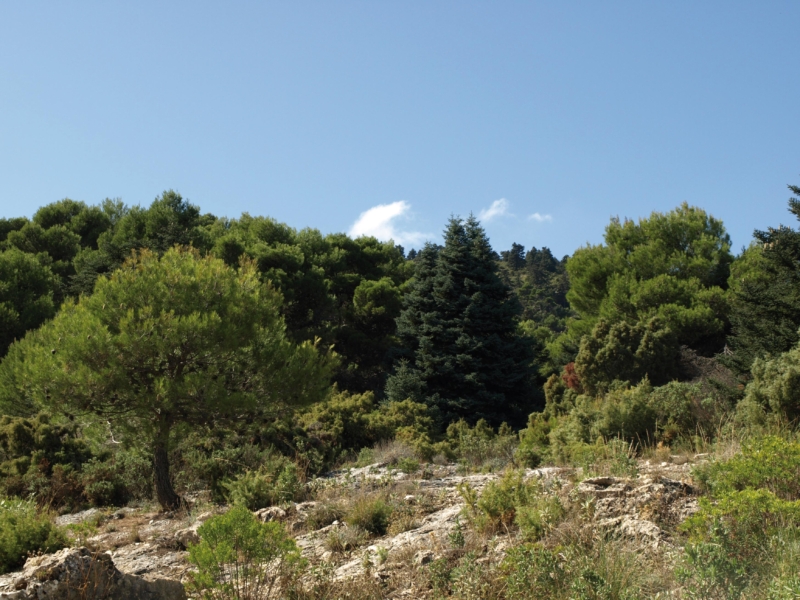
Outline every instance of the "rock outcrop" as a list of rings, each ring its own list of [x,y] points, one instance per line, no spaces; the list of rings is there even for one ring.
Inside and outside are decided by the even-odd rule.
[[[0,600],[185,600],[186,596],[183,585],[176,581],[165,579],[146,580],[137,576],[123,573],[117,569],[109,553],[94,553],[85,548],[68,548],[52,554],[29,558],[22,571],[0,577]]]

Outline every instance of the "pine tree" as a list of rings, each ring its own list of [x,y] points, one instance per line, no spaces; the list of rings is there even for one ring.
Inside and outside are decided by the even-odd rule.
[[[440,249],[427,245],[417,256],[415,278],[404,300],[404,308],[398,320],[398,335],[403,349],[395,373],[387,383],[387,398],[398,401],[414,396],[439,410],[446,422],[460,418],[473,422],[481,418],[496,424],[506,420],[515,420],[533,410],[536,396],[532,389],[533,351],[531,344],[517,334],[517,321],[520,311],[519,303],[497,274],[496,255],[476,218],[470,217],[466,222],[456,218],[451,219],[445,232],[445,245]]]
[[[726,364],[741,374],[747,374],[755,359],[769,354],[774,356],[789,350],[800,340],[800,266],[800,232],[782,225],[778,228],[754,232],[754,237],[758,243],[747,250],[737,262],[731,276],[732,302],[731,324],[732,334],[727,341],[728,354],[723,359]],[[789,200],[789,211],[800,220],[800,198],[794,197]],[[800,186],[788,186],[796,196],[800,196]]]

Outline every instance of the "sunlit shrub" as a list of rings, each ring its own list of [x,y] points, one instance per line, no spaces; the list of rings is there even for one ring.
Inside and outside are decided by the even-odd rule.
[[[241,504],[252,510],[301,499],[304,492],[304,486],[299,476],[295,465],[283,457],[276,456],[258,470],[245,472],[232,481],[225,483],[228,500],[234,504]]]
[[[344,519],[348,525],[358,527],[374,535],[384,535],[387,531],[393,508],[386,500],[379,496],[365,496],[356,499],[347,510]]]
[[[0,501],[0,574],[15,570],[23,565],[28,555],[37,552],[52,552],[65,546],[67,540],[62,530],[52,524],[48,516],[39,512],[35,504],[31,501],[4,499]]]
[[[768,436],[743,443],[742,452],[729,459],[698,466],[695,470],[695,477],[708,488],[711,493],[717,495],[748,489],[767,489],[780,498],[786,500],[800,500],[800,442],[790,441],[774,436]]]
[[[189,547],[189,561],[199,569],[191,574],[192,582],[191,587],[205,598],[216,600],[266,600],[280,597],[281,590],[289,587],[297,578],[304,562],[294,541],[278,522],[261,523],[245,506],[235,506],[225,514],[211,518],[198,529],[201,542]]]

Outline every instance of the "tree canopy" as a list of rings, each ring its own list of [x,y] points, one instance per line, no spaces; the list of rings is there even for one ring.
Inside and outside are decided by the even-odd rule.
[[[417,255],[415,276],[404,299],[403,310],[398,320],[398,335],[403,348],[396,372],[387,383],[387,397],[391,400],[413,399],[437,408],[447,421],[463,418],[471,422],[484,418],[493,423],[514,419],[534,409],[536,397],[532,385],[534,351],[531,342],[518,334],[517,323],[521,310],[518,302],[498,275],[496,259],[485,233],[476,219],[471,217],[465,221],[452,217],[444,234],[444,245],[440,250],[429,244]]]
[[[26,406],[32,408],[48,407],[92,414],[109,420],[111,428],[129,442],[144,445],[153,452],[157,498],[164,508],[173,508],[181,502],[170,483],[168,453],[173,428],[183,425],[215,424],[223,420],[320,400],[327,390],[333,360],[308,341],[297,345],[288,339],[282,317],[280,293],[260,281],[255,264],[246,260],[237,271],[212,256],[201,257],[197,250],[174,248],[161,255],[142,250],[109,277],[99,279],[93,294],[65,304],[54,319],[15,344],[0,367],[0,377],[6,384],[3,411],[9,413]]]
[[[740,374],[747,374],[756,358],[788,352],[800,339],[798,332],[800,325],[800,232],[782,225],[777,228],[754,232],[755,241],[743,254],[732,270],[730,279],[732,309],[731,314],[732,334],[728,339],[728,355],[724,360]],[[788,186],[794,195],[789,201],[789,212],[800,220],[800,186]]]

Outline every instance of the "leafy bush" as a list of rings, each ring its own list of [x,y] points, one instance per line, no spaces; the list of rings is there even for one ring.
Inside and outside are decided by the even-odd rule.
[[[192,588],[206,598],[216,600],[265,600],[279,597],[281,589],[289,586],[297,577],[303,564],[298,548],[280,524],[274,522],[262,523],[246,508],[240,505],[232,508],[225,514],[211,518],[197,530],[202,541],[189,547],[189,561],[198,568],[198,572],[192,574]]]
[[[695,468],[695,477],[715,495],[719,495],[749,489],[765,489],[785,500],[800,500],[800,442],[787,440],[773,436],[767,436],[744,443],[741,453],[727,460],[713,462]]]
[[[510,549],[503,561],[500,568],[506,587],[506,600],[526,600],[530,598],[553,598],[564,592],[566,588],[566,576],[564,560],[555,552],[548,550],[537,544],[524,544]]]
[[[638,547],[625,545],[618,542],[598,540],[587,546],[579,544],[551,548],[536,544],[526,544],[510,549],[499,568],[499,574],[505,586],[507,600],[521,600],[529,598],[541,598],[569,600],[637,600],[641,598],[659,598],[655,591],[667,588],[669,582],[661,580]]]
[[[384,535],[387,531],[389,521],[393,511],[393,507],[385,500],[379,496],[365,496],[356,499],[347,511],[344,518],[346,523],[351,526],[358,527],[374,535]]]
[[[684,548],[684,564],[677,572],[692,598],[736,598],[748,588],[757,588],[759,583],[769,579],[781,560],[782,547],[788,540],[796,545],[800,539],[800,502],[782,500],[766,489],[726,492],[715,505],[703,498],[700,505],[700,511],[688,519],[681,527],[689,534],[690,541]]]
[[[384,403],[377,406],[372,393],[352,394],[345,392],[334,392],[329,399],[313,406],[299,417],[299,422],[308,438],[320,444],[324,449],[326,463],[331,464],[345,452],[372,446],[379,442],[396,438],[412,445],[423,458],[431,458],[433,450],[430,437],[434,424],[434,420],[427,406],[408,400]]]
[[[300,479],[295,465],[283,457],[276,455],[273,459],[256,471],[248,471],[240,475],[234,480],[224,484],[228,492],[227,497],[232,504],[240,504],[246,506],[250,511],[294,500],[300,500],[304,492],[304,487]]]
[[[451,457],[456,459],[467,468],[495,470],[500,469],[512,463],[518,443],[518,437],[507,424],[502,424],[496,433],[485,420],[481,419],[471,428],[465,421],[461,420],[450,424],[447,429],[445,442],[436,447]]]
[[[30,501],[4,499],[0,501],[0,574],[15,570],[23,565],[28,555],[37,552],[52,552],[65,546],[67,541],[63,532],[51,523],[47,515],[39,513],[34,503]]]
[[[541,483],[537,480],[524,481],[521,471],[508,470],[500,480],[489,482],[480,496],[468,485],[462,483],[458,489],[465,502],[465,515],[472,526],[479,531],[489,533],[502,529],[508,530],[512,525],[518,526],[526,537],[537,539],[557,522],[564,513],[563,507],[557,498],[543,493]]]
[[[752,379],[746,389],[746,394],[739,411],[745,421],[762,421],[767,414],[793,421],[800,417],[800,344],[787,352],[773,358],[759,358],[754,361],[751,369]]]

